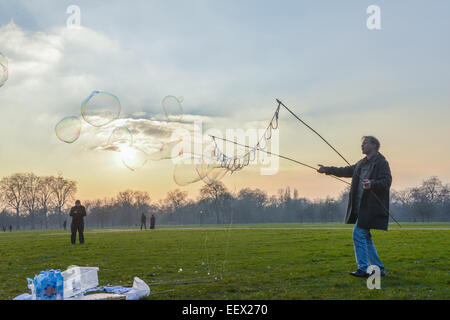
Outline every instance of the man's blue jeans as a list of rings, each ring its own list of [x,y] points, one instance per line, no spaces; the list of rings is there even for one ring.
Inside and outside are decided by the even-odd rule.
[[[354,246],[356,261],[360,270],[367,272],[368,265],[376,265],[380,267],[381,274],[385,273],[384,267],[378,255],[375,247],[373,243],[371,235],[370,230],[366,229],[362,229],[357,226],[358,221],[356,221],[353,231],[353,238]]]

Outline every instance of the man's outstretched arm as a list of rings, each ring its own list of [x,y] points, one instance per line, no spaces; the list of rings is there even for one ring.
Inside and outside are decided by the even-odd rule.
[[[324,166],[319,164],[320,168],[317,171],[320,173],[324,173],[327,175],[333,175],[339,177],[352,177],[354,172],[355,166],[357,165],[353,165],[344,167],[337,167],[329,166],[331,167]]]

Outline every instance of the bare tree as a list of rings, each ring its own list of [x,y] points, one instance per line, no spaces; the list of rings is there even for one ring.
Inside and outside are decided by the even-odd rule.
[[[410,194],[412,201],[412,208],[415,215],[422,219],[424,223],[426,219],[431,222],[431,218],[441,201],[440,195],[442,194],[444,187],[441,181],[436,177],[431,177],[426,180],[424,180],[421,186],[417,187],[411,189]]]
[[[165,200],[168,209],[173,212],[178,210],[185,204],[188,193],[185,191],[180,191],[179,189],[175,189],[177,190],[169,191]]]
[[[40,178],[38,198],[39,205],[41,208],[43,212],[45,221],[45,227],[47,230],[48,226],[48,214],[49,208],[53,205],[55,201],[54,192],[52,186],[55,182],[55,177],[51,176],[46,176],[48,177],[42,177]]]
[[[212,183],[204,185],[200,190],[200,200],[206,203],[208,203],[211,209],[210,211],[214,212],[216,219],[216,223],[218,224],[222,222],[220,218],[221,214],[228,208],[229,202],[232,197],[230,193],[225,186],[221,181],[216,181]]]
[[[7,207],[8,207],[15,211],[16,217],[16,225],[19,229],[19,217],[21,210],[25,194],[26,180],[25,174],[21,173],[17,173],[10,176],[2,178],[0,181],[0,188],[3,200]]]
[[[181,221],[177,222],[178,223],[183,224],[183,216],[181,212],[181,208],[187,203],[187,197],[188,193],[186,191],[182,191],[178,189],[168,192],[165,199],[159,203],[160,208],[166,212],[168,216],[168,220],[172,222],[172,223],[177,220],[177,215],[181,217]]]
[[[134,192],[131,190],[126,190],[118,193],[116,197],[116,202],[121,205],[124,206],[132,207],[134,203]]]
[[[25,182],[23,202],[24,207],[28,212],[31,218],[31,223],[32,229],[34,229],[35,215],[36,212],[39,207],[39,198],[40,182],[40,178],[33,173],[28,173],[24,175]]]
[[[64,179],[64,178],[60,176],[52,180],[51,189],[55,197],[55,204],[57,213],[60,214],[70,200],[72,200],[77,190],[76,182],[71,180]]]
[[[140,191],[134,191],[133,195],[134,199],[134,204],[139,215],[148,210],[150,206],[151,200],[150,196],[148,192]]]

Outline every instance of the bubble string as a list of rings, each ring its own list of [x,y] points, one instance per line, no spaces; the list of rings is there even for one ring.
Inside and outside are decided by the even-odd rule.
[[[263,134],[255,146],[256,147],[251,148],[247,145],[246,148],[251,150],[247,152],[241,157],[226,157],[221,151],[217,144],[216,137],[212,136],[215,146],[214,151],[214,155],[221,155],[215,158],[221,163],[221,167],[226,169],[232,173],[241,170],[245,167],[249,165],[250,161],[252,161],[256,158],[256,149],[263,151],[267,148],[267,143],[272,137],[272,130],[278,128],[279,122],[278,124],[279,118],[280,104],[278,104],[275,112],[269,124],[265,130]],[[222,157],[222,161],[220,160],[220,156]],[[264,146],[261,145],[264,141]],[[251,160],[252,156],[251,155],[253,154],[253,159]],[[228,141],[223,139],[222,139],[224,141]],[[244,160],[247,158],[248,160]],[[267,133],[270,132],[270,134]]]
[[[290,109],[278,99],[275,100],[278,102],[278,107],[282,106],[292,115],[304,125],[317,135],[320,138],[334,151],[350,166],[352,165],[332,146],[332,145],[315,130],[305,122]],[[401,228],[401,226],[393,216],[388,208],[386,208],[382,202],[372,189],[369,189],[370,192],[383,208],[389,217],[390,216]],[[357,173],[358,177],[361,178],[359,174]]]
[[[295,163],[309,168],[315,171],[316,171],[319,169],[305,163],[303,163],[294,159],[282,155],[259,149],[258,150],[263,152],[269,155],[271,155],[290,161]],[[242,144],[238,143],[234,141],[229,140],[217,137],[216,138],[218,139],[235,144],[241,146],[245,147],[249,147],[249,146]],[[333,175],[326,175],[332,177],[348,185],[350,185],[351,184],[347,181],[341,179]]]

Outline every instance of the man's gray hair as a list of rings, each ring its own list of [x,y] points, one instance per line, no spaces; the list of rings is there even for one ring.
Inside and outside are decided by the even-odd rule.
[[[375,145],[377,151],[378,151],[380,147],[380,143],[378,139],[376,137],[372,136],[363,136],[362,139],[363,140],[367,139],[371,144]]]

